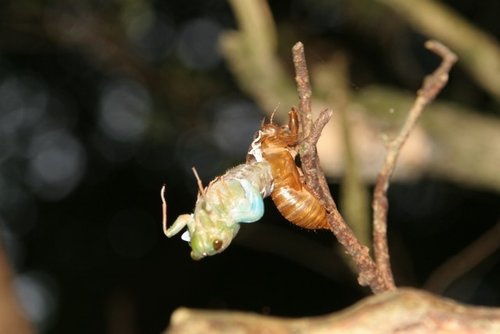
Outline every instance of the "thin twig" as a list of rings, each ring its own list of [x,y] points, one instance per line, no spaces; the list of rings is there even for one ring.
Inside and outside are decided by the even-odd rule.
[[[388,209],[387,190],[389,186],[389,182],[395,168],[398,156],[411,131],[414,127],[425,106],[430,103],[447,83],[449,70],[457,60],[457,56],[445,46],[437,41],[428,41],[425,45],[428,49],[439,55],[442,59],[441,65],[430,75],[425,78],[422,87],[417,93],[417,97],[400,132],[396,138],[388,144],[388,151],[382,168],[379,173],[374,191],[374,195],[372,205],[374,212],[373,227],[374,251],[377,267],[382,274],[386,283],[390,286],[394,286],[394,281],[390,265],[390,260],[387,242],[387,213]]]
[[[318,140],[325,125],[327,124],[333,113],[331,110],[324,110],[313,124],[313,119],[311,107],[312,87],[311,89],[309,74],[305,57],[304,47],[301,42],[297,42],[292,49],[292,56],[296,74],[295,78],[299,100],[299,105],[298,112],[301,126],[299,130],[299,150],[305,182],[326,207],[331,206],[336,207],[333,199],[329,200],[330,194],[324,173],[321,169],[316,146]],[[323,176],[324,182],[318,180]]]
[[[424,286],[424,289],[439,294],[443,293],[450,284],[476,266],[482,261],[500,248],[500,221],[494,226],[485,232],[476,240],[437,268],[430,276]]]
[[[377,268],[375,263],[370,256],[368,247],[361,244],[343,218],[339,211],[335,207],[329,214],[327,218],[333,232],[339,243],[343,246],[345,250],[351,257],[359,273],[358,278],[358,283],[362,286],[369,286],[373,293],[378,294],[395,288],[393,286],[388,286],[385,282],[380,272]]]
[[[455,11],[443,1],[417,0],[377,0],[390,7],[404,20],[423,35],[430,36],[440,40],[454,50],[461,57],[461,67],[470,74],[473,79],[496,99],[497,104],[500,100],[500,47],[497,36],[490,31],[480,29],[479,26],[475,25]]]
[[[332,110],[324,110],[314,124],[312,120],[311,103],[310,99],[312,94],[303,45],[299,42],[292,48],[293,60],[295,67],[297,88],[300,100],[299,115],[302,127],[302,135],[299,139],[299,151],[306,185],[317,195],[319,200],[324,204],[328,214],[328,221],[334,234],[341,245],[345,248],[347,253],[351,256],[359,272],[358,282],[363,286],[368,285],[375,294],[391,289],[385,283],[369,253],[368,248],[360,243],[352,231],[346,224],[337,207],[329,191],[326,178],[320,166],[316,145],[322,130],[332,115]]]
[[[299,141],[302,141],[309,136],[312,126],[312,119],[311,102],[312,90],[311,88],[308,70],[305,58],[304,47],[301,42],[297,42],[292,49],[292,56],[296,74],[295,78],[299,97],[299,112],[300,122],[302,125],[299,136]]]
[[[321,112],[319,116],[312,125],[312,128],[310,132],[310,136],[306,139],[309,144],[306,146],[310,147],[313,154],[311,161],[313,162],[313,167],[312,172],[314,172],[315,180],[319,185],[319,198],[329,213],[330,212],[337,209],[336,203],[334,201],[331,195],[325,175],[321,167],[318,154],[317,152],[316,145],[321,135],[323,129],[332,117],[333,113],[332,109],[326,109]]]

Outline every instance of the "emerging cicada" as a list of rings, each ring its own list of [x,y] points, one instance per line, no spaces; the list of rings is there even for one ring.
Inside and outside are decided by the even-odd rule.
[[[289,120],[288,125],[280,126],[273,124],[272,120],[268,123],[262,125],[253,142],[249,154],[249,161],[266,161],[271,165],[274,187],[271,196],[280,213],[288,220],[294,224],[307,229],[329,229],[330,227],[326,218],[326,212],[323,206],[303,182],[301,172],[295,163],[293,147],[297,144],[298,137],[299,123],[297,112],[293,108],[289,113]]]
[[[264,214],[263,198],[270,195],[281,214],[292,223],[307,229],[326,229],[330,228],[327,222],[325,209],[303,182],[300,170],[295,164],[293,147],[297,144],[299,123],[297,114],[293,109],[289,114],[289,124],[281,127],[269,122],[262,125],[250,147],[247,158],[247,163],[236,166],[211,182],[204,189],[197,174],[199,192],[193,213],[180,215],[169,229],[166,225],[166,203],[163,196],[164,187],[161,192],[163,204],[163,225],[166,236],[170,238],[187,226],[187,230],[182,235],[182,239],[190,243],[191,249],[191,257],[196,260],[219,253],[226,249],[238,232],[240,223],[250,223],[259,220]]]
[[[239,223],[249,223],[257,221],[263,216],[264,210],[263,198],[268,196],[272,190],[272,176],[270,164],[265,161],[257,162],[239,165],[229,170],[223,175],[213,180],[206,188],[202,187],[198,177],[199,187],[199,193],[193,213],[180,215],[170,228],[166,229],[166,203],[163,197],[164,188],[162,188],[163,212],[163,219],[164,233],[170,238],[178,233],[187,225],[187,229],[182,236],[182,239],[190,243],[191,249],[191,257],[196,260],[219,253],[226,249],[239,230]]]

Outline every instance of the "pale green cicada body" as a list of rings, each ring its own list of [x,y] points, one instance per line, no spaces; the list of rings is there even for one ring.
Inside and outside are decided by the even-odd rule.
[[[199,181],[199,192],[193,214],[184,214],[179,216],[170,228],[166,229],[166,204],[164,200],[164,231],[167,237],[172,237],[187,227],[186,231],[182,234],[182,239],[190,243],[191,249],[191,257],[196,260],[222,252],[227,248],[238,232],[240,223],[251,223],[257,221],[263,216],[264,210],[263,198],[271,195],[273,184],[271,166],[265,161],[240,164],[229,170],[222,176],[216,178],[204,189]]]

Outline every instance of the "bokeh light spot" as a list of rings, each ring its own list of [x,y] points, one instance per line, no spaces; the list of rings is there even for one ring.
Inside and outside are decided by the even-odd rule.
[[[201,130],[191,130],[183,133],[177,140],[176,153],[176,158],[181,164],[185,173],[190,176],[183,180],[187,181],[189,186],[195,185],[194,179],[192,171],[192,167],[195,167],[203,180],[209,180],[220,174],[224,167],[224,158],[219,149],[213,144],[213,137],[210,132]]]
[[[10,264],[13,268],[17,268],[21,265],[24,260],[26,255],[24,246],[17,236],[17,235],[13,233],[10,227],[0,214],[0,239],[5,252]]]
[[[149,13],[135,17],[132,21],[135,27],[131,38],[134,45],[140,55],[149,61],[162,61],[171,51],[173,49],[176,31],[168,19],[161,15],[148,15]]]
[[[124,81],[115,81],[110,83],[103,89],[103,93],[101,97],[99,115],[99,126],[106,136],[114,140],[122,142],[135,142],[140,140],[146,129],[151,111],[151,99],[146,89],[136,82],[123,80]]]
[[[85,169],[86,161],[86,155],[82,146],[76,138],[66,131],[61,129],[46,132],[34,137],[30,149],[30,157],[27,181],[30,186],[41,196],[45,198],[54,200],[59,199],[67,195],[77,185],[81,178]]]
[[[41,331],[49,325],[51,320],[54,318],[57,307],[57,300],[55,286],[52,279],[45,274],[36,272],[36,273],[23,274],[16,276],[14,284],[21,303],[30,321]]]
[[[12,134],[16,133],[24,127],[37,123],[43,115],[48,101],[48,94],[42,83],[35,79],[28,76],[20,76],[18,77],[11,77],[6,79],[0,83],[0,134]]]
[[[218,106],[215,118],[215,124],[213,129],[213,133],[217,146],[226,153],[233,155],[245,155],[255,132],[259,129],[260,115],[258,108],[253,104],[243,100],[238,100],[222,104]]]
[[[221,27],[213,20],[202,18],[189,21],[184,27],[179,36],[178,53],[180,59],[189,68],[202,70],[211,68],[218,64],[222,58],[218,50],[218,39],[221,32]]]

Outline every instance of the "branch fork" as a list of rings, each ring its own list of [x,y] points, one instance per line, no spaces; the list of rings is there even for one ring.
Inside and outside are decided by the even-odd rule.
[[[316,146],[322,130],[334,113],[329,109],[322,111],[317,120],[313,121],[312,117],[311,104],[312,91],[305,57],[303,44],[299,42],[293,46],[292,51],[296,75],[295,78],[300,102],[298,110],[302,126],[299,138],[299,150],[305,182],[323,204],[328,213],[328,221],[338,241],[352,258],[359,272],[358,281],[363,286],[369,286],[374,294],[396,289],[390,263],[390,259],[387,241],[387,214],[388,208],[387,191],[399,154],[411,131],[414,127],[425,106],[431,102],[447,83],[449,71],[457,60],[457,56],[445,46],[437,41],[428,41],[425,46],[442,58],[442,63],[434,72],[425,78],[422,87],[417,93],[417,97],[400,132],[396,138],[388,143],[388,150],[384,163],[378,176],[374,192],[372,206],[374,211],[373,228],[374,251],[375,261],[371,258],[368,248],[360,243],[341,215],[329,191],[325,176],[321,168]]]

